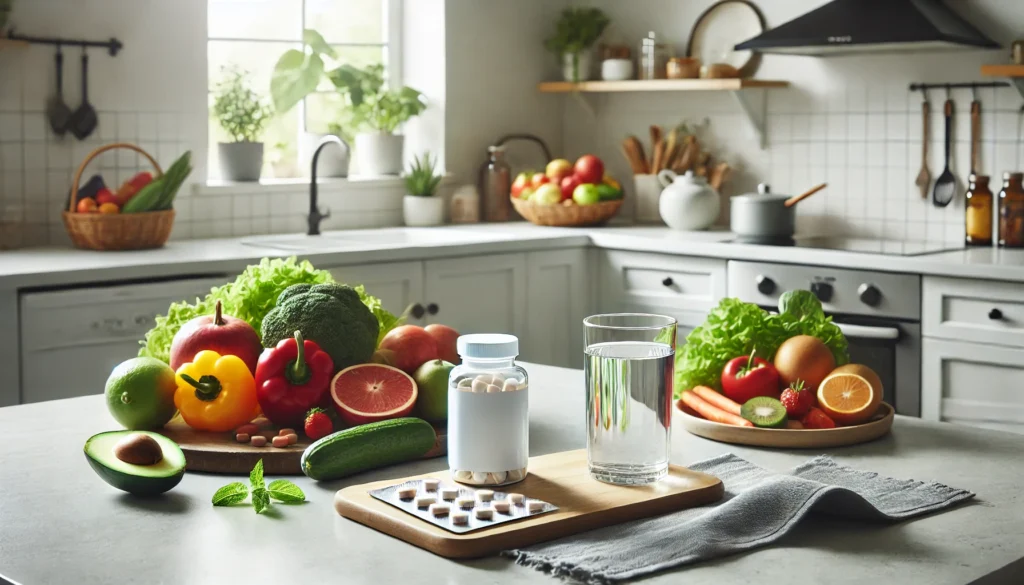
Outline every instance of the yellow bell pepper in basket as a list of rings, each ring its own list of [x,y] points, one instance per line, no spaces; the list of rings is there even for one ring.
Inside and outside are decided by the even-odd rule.
[[[185,422],[195,430],[221,432],[231,431],[253,419],[258,411],[258,405],[254,378],[246,365],[239,357],[231,355],[220,356],[216,351],[200,351],[192,361],[181,365],[176,373],[177,389],[174,396],[174,402]]]

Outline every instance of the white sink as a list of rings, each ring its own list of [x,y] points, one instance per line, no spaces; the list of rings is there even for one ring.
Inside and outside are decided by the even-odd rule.
[[[253,237],[242,239],[241,244],[253,247],[273,249],[289,252],[302,252],[391,247],[433,246],[454,245],[486,241],[492,239],[485,234],[477,232],[442,230],[427,228],[384,228],[369,230],[357,230],[328,232],[315,236],[289,234]]]

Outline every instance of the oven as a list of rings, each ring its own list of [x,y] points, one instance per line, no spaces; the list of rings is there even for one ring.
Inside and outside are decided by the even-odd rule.
[[[875,371],[882,380],[885,401],[893,405],[899,414],[919,417],[921,409],[921,380],[920,276],[913,275],[794,265],[730,261],[728,265],[728,295],[759,305],[767,310],[777,311],[778,297],[787,290],[802,289],[811,290],[820,300],[825,311],[842,330],[848,341],[851,362],[863,364]]]

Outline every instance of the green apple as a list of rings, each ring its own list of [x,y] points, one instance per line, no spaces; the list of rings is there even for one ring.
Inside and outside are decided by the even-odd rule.
[[[559,186],[553,183],[546,183],[539,186],[531,196],[530,201],[543,205],[555,205],[561,201],[561,190]]]
[[[585,183],[576,187],[573,193],[573,199],[577,204],[582,206],[594,204],[600,201],[600,196],[598,188],[594,183]]]
[[[530,186],[526,186],[519,191],[518,198],[522,200],[529,200],[536,190]]]
[[[449,375],[454,365],[446,361],[435,359],[422,364],[415,372],[413,376],[418,388],[418,394],[415,407],[418,416],[432,422],[447,420],[448,407],[447,403]]]

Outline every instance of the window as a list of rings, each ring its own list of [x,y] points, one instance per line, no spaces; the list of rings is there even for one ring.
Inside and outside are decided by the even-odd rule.
[[[400,20],[397,16],[400,0],[208,0],[208,86],[212,91],[224,66],[235,65],[250,72],[253,89],[268,96],[272,70],[279,57],[288,49],[301,47],[302,31],[307,28],[316,29],[339,52],[339,62],[360,66],[382,63],[393,78],[398,72],[397,34],[400,29]],[[326,79],[318,92],[308,97],[304,103],[283,114],[275,115],[264,135],[264,178],[283,178],[307,176],[309,171],[300,163],[312,140],[303,137],[308,133],[324,133],[337,117],[342,102]],[[226,140],[225,134],[211,115],[209,126],[209,175],[218,177],[217,143]]]

